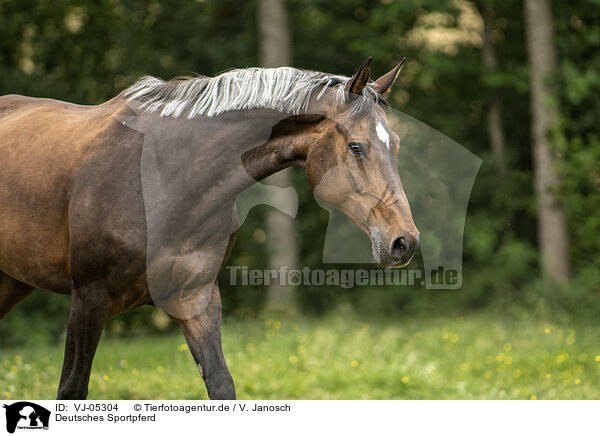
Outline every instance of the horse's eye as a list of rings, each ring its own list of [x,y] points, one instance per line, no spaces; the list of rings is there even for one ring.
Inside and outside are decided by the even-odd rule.
[[[361,156],[364,152],[364,144],[357,142],[349,142],[348,146],[353,154],[357,156]]]

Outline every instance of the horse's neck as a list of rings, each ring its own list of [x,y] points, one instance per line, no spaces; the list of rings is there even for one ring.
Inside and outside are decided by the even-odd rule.
[[[145,135],[144,152],[149,158],[143,162],[142,173],[150,174],[150,179],[160,180],[163,188],[171,194],[171,198],[183,197],[192,200],[186,204],[193,204],[194,197],[205,201],[207,197],[213,202],[234,200],[238,194],[258,181],[293,164],[293,147],[283,139],[272,139],[273,128],[285,115],[269,111],[254,110],[241,112],[226,113],[214,118],[199,117],[194,119],[165,117],[146,113],[139,117],[138,127]]]

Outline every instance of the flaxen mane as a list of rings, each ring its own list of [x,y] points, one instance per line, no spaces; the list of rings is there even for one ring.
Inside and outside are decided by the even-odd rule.
[[[189,118],[201,115],[212,117],[228,111],[262,108],[297,114],[305,112],[312,97],[329,99],[331,103],[339,106],[345,103],[347,98],[345,87],[350,78],[318,72],[301,70],[289,67],[278,68],[250,68],[233,70],[214,77],[204,77],[177,79],[166,81],[150,76],[143,77],[123,92],[129,100],[141,101],[144,109],[150,112],[160,112],[161,116],[179,117],[184,114]],[[371,84],[364,89],[360,98],[355,98],[344,113],[350,118],[372,110],[374,105],[384,102],[382,97],[376,92],[375,85]]]

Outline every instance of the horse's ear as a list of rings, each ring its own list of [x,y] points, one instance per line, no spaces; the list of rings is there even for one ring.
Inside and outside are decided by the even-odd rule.
[[[364,63],[354,75],[348,82],[345,89],[350,94],[359,95],[361,92],[367,85],[369,79],[370,71],[370,67],[369,67],[372,57],[368,57]]]
[[[390,90],[401,70],[405,62],[406,58],[403,58],[399,64],[389,72],[385,74],[375,81],[375,84],[378,85],[377,91],[383,96],[385,97],[389,94]]]

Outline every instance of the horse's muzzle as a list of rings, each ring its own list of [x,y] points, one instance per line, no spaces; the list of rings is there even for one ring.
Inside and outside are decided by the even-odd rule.
[[[419,234],[417,230],[416,234],[405,232],[398,235],[387,245],[385,241],[386,237],[382,237],[379,229],[371,228],[372,253],[375,259],[383,268],[394,267],[403,267],[409,263],[416,251],[419,245]]]

